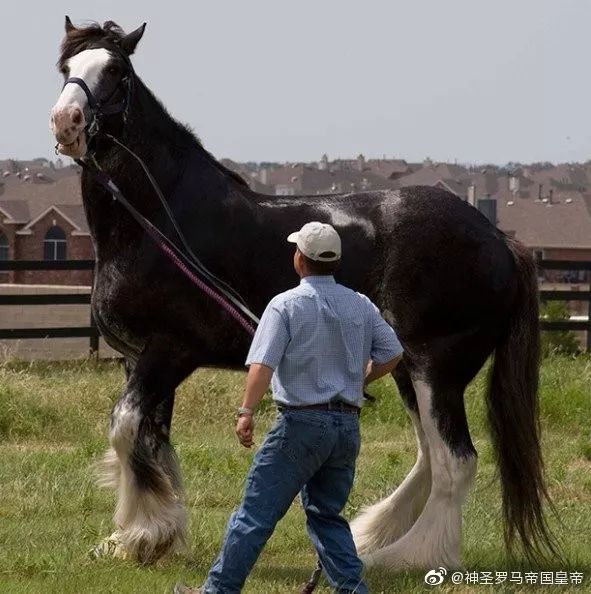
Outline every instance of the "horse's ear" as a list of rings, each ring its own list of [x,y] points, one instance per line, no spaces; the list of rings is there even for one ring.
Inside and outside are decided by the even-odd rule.
[[[119,44],[123,51],[128,55],[133,54],[135,50],[137,45],[142,37],[145,31],[146,23],[143,23],[140,27],[121,38]]]
[[[66,15],[65,18],[65,30],[66,34],[70,33],[71,31],[76,30],[76,27],[75,27],[70,19],[70,17]]]

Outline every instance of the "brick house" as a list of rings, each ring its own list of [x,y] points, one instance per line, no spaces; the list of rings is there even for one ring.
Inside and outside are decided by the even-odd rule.
[[[93,248],[81,200],[78,168],[71,167],[56,169],[43,160],[21,162],[11,161],[0,162],[0,260],[31,260],[94,259]],[[90,285],[92,281],[92,271],[14,271],[0,273],[0,283],[36,284]]]

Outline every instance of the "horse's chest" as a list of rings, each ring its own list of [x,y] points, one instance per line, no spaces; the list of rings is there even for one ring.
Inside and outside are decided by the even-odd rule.
[[[151,305],[152,301],[147,297],[141,277],[120,262],[115,261],[104,265],[99,265],[94,286],[92,302],[93,311],[99,328],[109,343],[120,351],[123,345],[134,351],[141,349],[149,332],[149,320],[153,314]]]

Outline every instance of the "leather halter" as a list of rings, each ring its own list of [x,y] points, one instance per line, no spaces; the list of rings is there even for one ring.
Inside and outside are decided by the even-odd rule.
[[[69,77],[64,83],[62,90],[68,84],[75,84],[79,86],[86,95],[91,116],[86,127],[86,131],[89,141],[99,132],[102,118],[108,116],[123,113],[124,123],[126,120],[133,86],[134,72],[129,58],[123,54],[120,54],[129,69],[127,74],[123,76],[110,95],[104,100],[97,100],[84,80],[78,77]],[[123,99],[115,103],[109,103],[123,84],[126,87]]]

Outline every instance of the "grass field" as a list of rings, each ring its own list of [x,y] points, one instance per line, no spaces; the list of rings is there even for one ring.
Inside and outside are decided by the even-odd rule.
[[[240,398],[244,374],[200,369],[179,388],[173,434],[185,477],[190,519],[190,553],[147,569],[124,561],[90,561],[86,552],[102,537],[110,533],[114,494],[96,489],[90,464],[105,450],[108,413],[123,386],[123,372],[118,364],[86,362],[65,364],[15,363],[0,365],[0,593],[165,593],[177,579],[200,584],[219,546],[226,519],[240,500],[244,477],[254,453],[241,448],[234,439],[232,414]],[[575,587],[469,586],[445,585],[430,589],[423,583],[423,571],[394,574],[370,571],[367,580],[373,593],[438,591],[443,592],[591,591],[591,357],[570,359],[554,357],[543,363],[541,399],[548,484],[562,523],[551,522],[564,543],[569,562],[567,567],[551,566],[545,569],[583,571],[587,585]],[[365,409],[362,420],[363,442],[356,485],[345,513],[353,517],[363,505],[378,500],[399,484],[414,462],[415,448],[413,431],[390,379],[371,387],[378,400]],[[536,569],[507,558],[503,547],[499,489],[484,417],[482,393],[485,381],[483,374],[470,386],[467,402],[473,438],[479,453],[478,479],[465,508],[464,558],[466,570]],[[294,593],[308,577],[316,558],[306,535],[302,511],[295,503],[270,541],[245,588],[246,594]],[[258,443],[274,417],[273,408],[268,399],[259,418]],[[325,584],[317,592],[325,594],[330,591]]]

